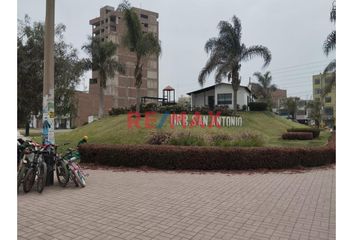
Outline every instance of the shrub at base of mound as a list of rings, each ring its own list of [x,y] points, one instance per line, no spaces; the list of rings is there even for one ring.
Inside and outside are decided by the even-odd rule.
[[[313,133],[311,132],[287,132],[282,135],[282,139],[287,140],[312,140],[313,138]]]
[[[268,106],[267,103],[263,102],[250,102],[248,106],[249,106],[251,112],[252,111],[266,111]]]
[[[313,134],[313,138],[318,138],[320,134],[320,129],[312,128],[291,128],[286,130],[288,131],[286,132],[311,132]]]
[[[317,166],[335,163],[335,149],[330,147],[312,148],[234,148],[212,147],[178,146],[156,145],[114,145],[87,144],[80,145],[79,149],[81,156],[81,161],[85,163],[94,163],[100,165],[104,165],[126,167],[139,167],[146,166],[159,169],[175,170],[179,169],[184,170],[233,170],[256,169],[262,168],[269,169],[279,169],[299,167],[299,166],[308,167]]]

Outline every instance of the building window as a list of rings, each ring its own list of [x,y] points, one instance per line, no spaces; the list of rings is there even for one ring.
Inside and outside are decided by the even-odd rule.
[[[321,89],[317,88],[315,90],[315,94],[321,94],[322,93]]]
[[[148,19],[148,15],[142,14],[141,13],[140,17],[146,19]]]
[[[143,27],[148,27],[148,24],[146,23],[142,24],[145,26]]]
[[[220,105],[227,105],[232,104],[232,94],[230,93],[226,93],[228,94],[218,94],[217,97],[217,104]]]
[[[314,82],[316,84],[320,84],[320,79],[315,79]]]
[[[116,31],[116,26],[110,26],[110,30],[112,31]]]
[[[324,111],[326,115],[332,116],[333,114],[333,108],[331,107],[328,107],[324,108]]]
[[[325,84],[330,84],[332,82],[332,78],[326,78],[325,80]]]
[[[330,97],[325,97],[325,103],[331,103],[331,97],[329,96]]]
[[[97,84],[97,78],[91,78],[89,81],[90,84]]]

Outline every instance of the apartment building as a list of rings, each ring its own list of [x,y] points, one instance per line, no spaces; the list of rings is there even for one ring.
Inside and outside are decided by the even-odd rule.
[[[123,43],[123,38],[127,31],[125,22],[123,16],[123,12],[117,10],[113,7],[109,6],[105,6],[100,9],[99,16],[90,20],[89,23],[92,27],[92,36],[100,38],[103,41],[111,41],[119,45],[116,54],[116,59],[121,63],[125,65],[126,73],[122,74],[116,73],[114,77],[106,80],[106,88],[104,91],[104,112],[106,115],[111,108],[124,107],[129,107],[136,104],[136,91],[134,73],[136,58],[135,53],[125,47]],[[73,123],[74,126],[80,126],[94,119],[98,112],[99,86],[98,73],[93,70],[89,85],[89,92],[76,92],[78,113]],[[142,83],[140,90],[140,96],[158,98],[159,80],[159,60],[157,56],[152,56],[144,60]],[[133,8],[140,20],[143,32],[153,32],[158,39],[159,31],[158,13],[138,8]]]
[[[113,7],[109,6],[105,6],[100,9],[100,16],[90,20],[89,23],[92,27],[92,35],[99,38],[103,41],[111,41],[119,45],[118,47],[116,55],[119,62],[125,64],[126,68],[126,74],[121,74],[117,73],[113,78],[107,80],[107,86],[104,92],[106,96],[112,96],[112,107],[127,107],[136,104],[136,93],[134,73],[135,64],[136,60],[135,53],[126,48],[123,43],[123,38],[126,32],[126,24],[123,17],[123,12],[117,10]],[[140,96],[154,97],[158,97],[159,81],[159,61],[158,56],[152,56],[145,61],[144,65],[142,83],[140,92]],[[153,32],[158,39],[159,36],[159,30],[158,13],[138,8],[133,8],[140,20],[144,32]],[[89,91],[98,92],[99,85],[97,79],[98,75],[97,72],[93,72],[89,87]]]
[[[323,95],[324,91],[335,75],[335,73],[326,73],[328,74],[323,74],[313,75],[313,99],[316,101],[320,101],[323,107],[323,120],[324,124],[330,127],[334,127],[332,126],[335,125],[336,107],[336,89],[335,84],[332,88],[331,92],[330,92],[324,96]]]

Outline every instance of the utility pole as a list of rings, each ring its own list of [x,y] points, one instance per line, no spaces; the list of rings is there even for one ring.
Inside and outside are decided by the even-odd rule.
[[[55,17],[55,0],[46,0],[46,10],[45,27],[44,50],[44,67],[43,90],[43,108],[42,129],[43,143],[48,144],[55,144],[54,131],[54,119],[55,115],[54,110],[54,29],[55,25],[54,21]]]

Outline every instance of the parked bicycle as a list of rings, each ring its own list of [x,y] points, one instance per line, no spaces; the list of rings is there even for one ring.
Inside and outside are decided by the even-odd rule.
[[[58,181],[61,186],[65,187],[69,181],[70,180],[72,180],[77,187],[79,186],[84,187],[86,186],[86,178],[89,174],[85,174],[79,164],[80,158],[80,154],[77,149],[69,148],[68,148],[66,152],[63,156],[58,155],[57,153],[56,162],[56,173]],[[89,137],[85,136],[79,141],[78,146],[87,142],[88,138]]]
[[[18,161],[17,181],[17,188],[19,191],[20,186],[23,182],[28,170],[30,167],[33,160],[34,160],[35,154],[33,151],[37,146],[37,144],[31,141],[25,141],[18,139],[18,155],[19,163]]]
[[[43,155],[44,154],[49,152],[48,148],[51,146],[46,145],[42,146],[38,146],[37,145],[35,149],[32,149],[32,153],[34,153],[34,155],[33,159],[30,163],[30,164],[23,181],[23,190],[26,194],[27,193],[31,190],[35,182],[36,182],[36,188],[37,192],[41,193],[43,190],[46,184],[47,169],[47,165],[44,160]]]

